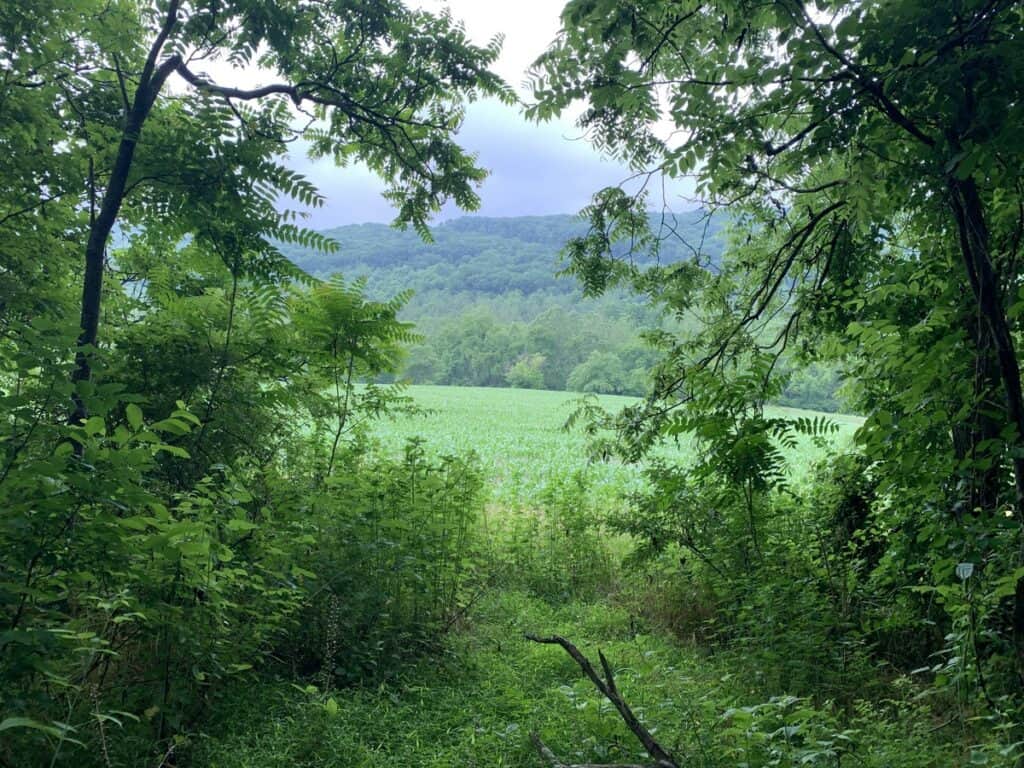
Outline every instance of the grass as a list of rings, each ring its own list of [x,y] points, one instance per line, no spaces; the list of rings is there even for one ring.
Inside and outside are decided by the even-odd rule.
[[[707,655],[637,625],[625,609],[606,603],[553,605],[520,592],[496,591],[476,609],[472,624],[453,637],[446,655],[409,669],[401,682],[372,689],[342,690],[326,696],[304,694],[287,681],[269,682],[257,689],[239,689],[218,707],[225,719],[208,723],[208,736],[197,741],[190,764],[207,768],[443,768],[539,768],[544,765],[529,744],[528,733],[535,730],[564,761],[584,763],[649,763],[618,717],[560,649],[527,642],[524,632],[557,633],[571,638],[593,660],[599,647],[612,663],[620,690],[657,738],[689,768],[722,768],[739,765],[821,766],[856,765],[871,768],[898,765],[904,768],[961,764],[962,757],[930,738],[930,722],[909,704],[889,701],[886,706],[903,708],[904,717],[884,718],[866,708],[853,717],[852,727],[838,725],[834,710],[790,697],[764,701],[734,668],[733,658]],[[840,762],[828,749],[853,752]]]
[[[568,392],[510,389],[431,386],[412,386],[407,393],[430,415],[404,418],[380,424],[376,434],[389,449],[396,451],[411,437],[421,436],[427,439],[428,448],[441,454],[476,451],[491,482],[492,504],[508,507],[530,506],[550,478],[586,468],[596,495],[611,504],[619,494],[639,486],[640,468],[616,463],[587,464],[585,438],[579,431],[567,433],[563,426],[578,396]],[[837,423],[836,445],[848,441],[862,420],[858,417],[775,407],[771,412],[786,416],[825,416]],[[791,460],[796,473],[805,472],[822,451],[806,439]],[[600,396],[601,405],[612,412],[636,401],[633,397]],[[691,448],[667,446],[662,452],[666,457],[682,462],[687,460]]]
[[[537,730],[558,756],[570,763],[648,763],[619,718],[560,649],[527,642],[523,633],[560,634],[573,640],[593,659],[601,648],[614,665],[617,683],[638,715],[686,768],[723,768],[736,765],[905,767],[963,764],[967,758],[955,740],[943,742],[913,684],[892,687],[893,695],[880,704],[856,700],[840,704],[766,694],[755,660],[721,647],[712,652],[675,640],[630,610],[633,600],[612,590],[590,600],[525,592],[513,569],[487,592],[448,640],[442,653],[407,668],[392,682],[375,687],[319,692],[294,679],[264,679],[260,686],[239,686],[219,702],[204,734],[188,750],[188,764],[210,768],[366,768],[423,767],[537,768],[543,764],[529,742],[528,733]],[[586,467],[583,436],[562,431],[572,396],[559,392],[419,386],[409,393],[432,414],[382,424],[377,433],[384,445],[397,452],[408,437],[425,436],[436,453],[477,452],[492,482],[492,509],[511,520],[545,508],[542,489],[549,479]],[[611,501],[639,477],[637,467],[592,464],[587,470]],[[790,458],[805,473],[822,449],[806,440]],[[836,442],[848,441],[861,420],[838,415]],[[604,406],[614,409],[630,402],[628,398],[604,397]],[[672,449],[677,460],[686,461],[686,447]],[[819,415],[779,408],[790,416]]]
[[[223,723],[230,735],[200,744],[196,763],[214,768],[265,768],[301,766],[424,766],[536,766],[536,758],[526,739],[529,731],[537,728],[561,750],[586,748],[586,739],[574,744],[574,736],[591,731],[596,720],[607,729],[619,726],[610,712],[599,707],[576,669],[559,650],[528,643],[523,637],[524,631],[570,633],[584,643],[615,638],[615,650],[629,641],[621,629],[630,625],[620,610],[575,604],[558,608],[519,593],[499,592],[478,608],[471,626],[455,637],[445,657],[410,669],[403,683],[371,690],[342,691],[333,695],[339,711],[298,694],[290,685],[265,688],[257,701],[241,696],[222,710],[234,712],[231,724]],[[641,638],[626,659],[639,661],[636,649],[653,640]],[[662,653],[671,650],[663,641],[654,641]],[[625,745],[627,736],[616,731]]]

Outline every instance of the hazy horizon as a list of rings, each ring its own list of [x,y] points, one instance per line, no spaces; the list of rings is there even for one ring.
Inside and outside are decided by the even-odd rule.
[[[529,213],[489,214],[478,211],[468,212],[454,207],[453,212],[444,212],[428,221],[428,227],[432,229],[439,226],[455,222],[464,219],[515,219],[569,217],[584,220],[580,215],[580,210],[568,211],[554,211],[546,213]],[[341,223],[316,226],[310,227],[318,231],[326,231],[340,228],[373,225],[387,227],[392,227],[393,221],[393,219],[383,220],[349,221]],[[678,215],[701,208],[698,204],[684,201],[671,213]],[[649,209],[649,214],[654,215],[660,212],[654,209]]]

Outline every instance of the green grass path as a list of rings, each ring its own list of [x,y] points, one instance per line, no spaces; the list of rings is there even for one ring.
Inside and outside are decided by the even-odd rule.
[[[217,768],[393,768],[397,766],[443,766],[534,767],[540,764],[527,736],[534,729],[562,756],[573,761],[630,762],[642,758],[636,742],[561,649],[527,642],[523,632],[559,633],[571,638],[596,660],[596,648],[602,648],[617,670],[617,681],[637,711],[649,721],[684,730],[680,714],[695,710],[707,694],[709,681],[697,679],[700,666],[694,653],[656,635],[632,634],[630,618],[622,609],[576,603],[558,608],[520,593],[496,592],[479,607],[470,625],[453,637],[445,657],[412,667],[399,682],[373,689],[352,689],[335,692],[336,712],[284,683],[262,687],[255,698],[243,690],[218,710],[233,713],[229,721],[210,724],[211,739],[199,741],[195,764]]]
[[[916,709],[882,717],[867,707],[840,726],[833,715],[792,697],[769,698],[755,687],[756,677],[729,655],[715,656],[678,643],[663,633],[643,631],[624,609],[606,604],[573,603],[557,607],[521,592],[495,591],[477,608],[470,623],[452,636],[445,654],[408,668],[397,682],[372,688],[354,688],[332,692],[328,706],[284,681],[237,689],[215,709],[221,714],[196,741],[187,764],[207,768],[549,768],[530,745],[529,732],[535,729],[562,760],[577,763],[647,763],[634,738],[561,648],[531,643],[522,636],[526,632],[560,634],[573,640],[596,664],[598,648],[610,659],[621,692],[650,731],[686,768],[795,767],[933,768],[966,764],[956,745],[935,741],[933,722]],[[828,743],[854,749],[855,754],[839,762],[827,753]]]

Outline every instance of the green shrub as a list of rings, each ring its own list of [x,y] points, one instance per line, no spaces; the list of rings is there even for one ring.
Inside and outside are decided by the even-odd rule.
[[[543,389],[545,384],[543,370],[545,360],[543,354],[522,355],[509,369],[506,374],[506,381],[512,388],[535,389]]]
[[[60,429],[67,438],[48,454],[23,453],[7,482],[0,484],[0,611],[6,618],[0,642],[0,706],[8,726],[0,753],[13,752],[35,765],[62,756],[78,761],[81,749],[97,752],[142,750],[187,728],[214,685],[262,663],[300,606],[303,592],[290,563],[298,533],[286,518],[271,526],[266,511],[240,478],[225,467],[201,479],[188,491],[161,495],[149,482],[157,453],[184,453],[162,438],[190,432],[196,418],[183,408],[157,423],[146,424],[134,402],[104,413],[98,400],[89,397],[92,415],[83,426]]]
[[[548,600],[563,601],[607,595],[616,584],[617,572],[606,533],[603,529],[588,475],[584,469],[566,473],[552,473],[536,495],[537,508],[508,510],[492,534],[493,544],[489,558],[497,581],[504,586],[523,588]]]
[[[304,613],[292,655],[301,670],[317,670],[324,684],[381,680],[397,672],[401,661],[433,647],[439,636],[457,620],[474,564],[474,535],[482,503],[483,479],[475,459],[447,456],[434,460],[428,457],[420,440],[410,440],[401,461],[368,455],[352,454],[311,503],[310,514],[317,522],[316,541],[302,560],[315,575],[317,586]]]

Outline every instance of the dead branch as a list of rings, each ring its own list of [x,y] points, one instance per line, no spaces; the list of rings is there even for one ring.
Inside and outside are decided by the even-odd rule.
[[[542,644],[558,645],[563,648],[600,692],[616,709],[625,724],[636,737],[650,756],[655,760],[654,764],[647,766],[632,764],[605,765],[600,768],[679,768],[678,764],[668,751],[661,746],[638,719],[621,695],[616,685],[611,666],[602,652],[597,652],[605,678],[601,677],[588,658],[582,654],[576,646],[568,640],[559,636],[542,637],[531,634],[525,634],[526,639]],[[599,768],[592,764],[568,764],[560,761],[534,732],[530,737],[540,754],[556,768]]]

